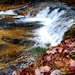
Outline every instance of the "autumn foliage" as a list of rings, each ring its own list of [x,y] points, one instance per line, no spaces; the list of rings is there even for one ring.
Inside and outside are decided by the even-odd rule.
[[[16,72],[13,72],[12,75],[75,75],[75,60],[73,59],[75,55],[74,56],[75,52],[75,39],[74,41],[75,37],[72,37],[72,38],[61,41],[61,43],[59,45],[55,46],[52,47],[47,49],[47,51],[46,51],[42,54],[40,55],[37,61],[33,63],[26,67],[25,65],[25,68],[23,68]]]

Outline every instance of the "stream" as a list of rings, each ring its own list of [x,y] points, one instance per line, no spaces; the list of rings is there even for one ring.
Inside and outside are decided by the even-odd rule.
[[[9,64],[9,63],[14,61],[18,59],[19,57],[20,59],[20,55],[28,49],[32,48],[34,46],[40,46],[44,47],[48,43],[52,45],[50,46],[55,46],[60,43],[62,39],[65,32],[74,24],[75,24],[75,10],[73,10],[73,7],[68,6],[63,3],[59,3],[45,2],[39,2],[41,3],[31,5],[27,5],[20,8],[17,8],[4,11],[0,11],[0,68],[1,72],[0,70],[0,75],[7,75],[2,73],[9,71],[8,75],[11,75],[12,71],[14,71],[16,69],[20,68],[20,66],[22,64],[17,65],[19,66],[14,67],[14,66],[9,67],[5,64]],[[15,64],[17,64],[16,62]],[[7,69],[4,69],[5,68]],[[5,70],[2,70],[3,69]]]

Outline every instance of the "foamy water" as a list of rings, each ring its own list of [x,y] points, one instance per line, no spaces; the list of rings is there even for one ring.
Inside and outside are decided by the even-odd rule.
[[[7,10],[5,11],[0,11],[0,15],[18,15],[12,10]]]
[[[63,10],[59,12],[58,12],[60,8],[53,10],[50,14],[49,11],[50,11],[49,7],[44,8],[42,11],[41,11],[38,13],[37,14],[35,17],[30,17],[29,15],[29,18],[25,18],[24,20],[24,18],[19,20],[19,22],[34,22],[38,21],[40,25],[44,25],[44,26],[38,29],[34,30],[34,32],[37,37],[32,38],[34,39],[30,38],[31,39],[36,41],[36,43],[40,43],[38,44],[43,45],[47,43],[51,43],[52,46],[55,46],[61,42],[59,41],[61,41],[64,34],[71,26],[75,23],[73,18],[69,17],[63,17],[63,15],[67,13],[65,10]],[[18,22],[17,20],[16,23]]]
[[[38,24],[42,25],[44,26],[38,29],[34,30],[34,33],[36,37],[32,38],[28,38],[35,41],[36,41],[36,45],[38,42],[38,44],[43,46],[44,45],[48,43],[51,43],[52,46],[55,46],[60,43],[65,32],[74,24],[75,24],[74,19],[74,18],[70,16],[66,17],[65,18],[65,14],[67,14],[66,10],[61,10],[59,13],[59,9],[61,8],[54,9],[54,10],[50,12],[50,8],[48,7],[45,8],[39,12],[38,12],[36,16],[32,17],[30,16],[30,12],[28,12],[27,16],[25,16],[17,15],[16,13],[15,14],[13,10],[1,11],[0,14],[4,14],[15,15],[17,16],[14,16],[15,19],[17,17],[21,19],[15,21],[15,23],[20,23],[21,22],[26,23],[37,22],[38,20]]]

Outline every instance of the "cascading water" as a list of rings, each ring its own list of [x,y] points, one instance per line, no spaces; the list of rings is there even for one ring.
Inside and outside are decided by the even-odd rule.
[[[39,7],[35,5],[37,7],[33,7],[33,9],[29,10],[28,11],[27,15],[25,14],[19,14],[18,12],[24,11],[22,12],[24,13],[26,9],[27,11],[27,8],[30,8],[29,5],[25,6],[21,8],[18,8],[4,11],[0,11],[0,64],[1,62],[0,66],[2,66],[3,67],[2,65],[3,63],[5,68],[5,64],[13,61],[15,62],[19,61],[19,64],[20,62],[21,61],[17,60],[16,61],[14,60],[20,58],[18,57],[21,53],[21,55],[26,57],[28,61],[29,60],[31,59],[28,59],[33,57],[31,56],[33,56],[31,52],[27,52],[27,56],[25,50],[32,47],[34,44],[35,42],[35,45],[40,45],[45,46],[45,44],[49,43],[52,45],[50,46],[55,46],[60,43],[65,32],[74,24],[75,24],[75,19],[74,14],[75,16],[75,11],[71,10],[71,8],[67,6],[60,3],[61,4],[57,3],[55,6],[55,3],[47,3],[45,7],[44,6],[39,9]],[[7,70],[7,72],[11,74],[12,69],[10,67],[8,72]],[[3,37],[4,39],[4,40],[2,39]],[[15,41],[13,40],[16,40],[16,43]],[[24,57],[23,60],[24,62]],[[42,4],[44,4],[43,2]],[[34,36],[33,34],[34,32]],[[13,62],[12,64],[14,64]],[[15,64],[17,64],[16,62]],[[18,65],[20,66],[20,64]],[[1,67],[0,68],[1,71]],[[30,26],[32,27],[29,27]],[[38,27],[39,26],[41,27]],[[33,27],[35,28],[32,28]],[[13,42],[14,41],[14,44]],[[0,73],[1,75],[1,72]]]
[[[34,32],[37,37],[32,38],[34,39],[30,38],[31,39],[35,41],[36,41],[36,45],[38,42],[40,45],[44,45],[48,43],[51,43],[52,46],[55,46],[61,42],[59,41],[61,41],[64,34],[75,22],[74,23],[74,18],[70,16],[66,17],[65,18],[65,14],[67,14],[67,11],[65,10],[61,10],[59,13],[59,9],[61,8],[58,8],[54,10],[51,12],[50,13],[50,8],[48,7],[45,8],[39,12],[37,14],[35,17],[32,17],[28,16],[28,18],[24,18],[19,20],[20,21],[16,21],[16,23],[19,22],[37,22],[37,21],[40,23],[37,23],[44,26],[38,29],[34,30]]]
[[[33,30],[34,34],[36,37],[32,38],[28,38],[31,40],[36,41],[36,44],[40,45],[44,45],[48,43],[51,43],[52,46],[55,46],[61,42],[59,41],[61,41],[64,34],[75,22],[74,21],[74,17],[70,15],[68,15],[68,12],[71,13],[69,10],[70,10],[70,8],[62,4],[58,4],[60,5],[54,5],[53,7],[53,11],[52,9],[49,5],[49,7],[45,7],[42,11],[41,9],[37,14],[36,12],[36,16],[32,17],[31,16],[31,12],[32,10],[28,12],[29,13],[25,16],[21,15],[19,15],[13,12],[17,9],[10,10],[4,11],[6,12],[1,11],[0,14],[2,15],[6,14],[6,15],[10,14],[8,15],[12,15],[13,18],[21,18],[13,22],[16,24],[19,23],[17,24],[22,23],[30,23],[35,22],[35,24],[37,24],[43,27]],[[19,11],[18,8],[17,10]],[[32,9],[35,10],[37,9]],[[73,11],[72,12],[73,14]]]

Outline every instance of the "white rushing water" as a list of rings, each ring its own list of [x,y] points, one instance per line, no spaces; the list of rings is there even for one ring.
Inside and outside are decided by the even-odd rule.
[[[0,11],[0,15],[18,15],[12,10],[7,10],[5,11]]]
[[[50,13],[49,12],[50,10],[48,6],[47,8],[45,8],[41,11],[38,13],[37,14],[35,17],[31,17],[29,16],[28,18],[24,19],[24,18],[19,20],[18,22],[34,22],[39,21],[40,26],[41,25],[45,25],[44,26],[38,29],[34,30],[35,34],[37,37],[36,37],[32,39],[31,37],[31,39],[36,41],[38,43],[42,45],[46,44],[47,43],[51,43],[52,46],[55,46],[61,42],[59,41],[61,41],[64,34],[74,23],[74,19],[70,17],[63,17],[63,16],[66,12],[67,11],[63,10],[59,12],[58,13],[59,8],[54,10]]]
[[[24,17],[26,18],[20,18],[23,17],[23,16],[17,15],[16,12],[15,14],[13,10],[1,11],[0,10],[0,15],[5,14],[11,15],[15,15],[15,17],[19,16],[20,19],[14,22],[16,23],[25,22],[23,23],[27,22],[28,23],[33,22],[37,22],[37,21],[40,23],[37,23],[44,26],[38,29],[34,30],[34,32],[36,36],[37,37],[31,38],[29,39],[36,41],[36,45],[38,42],[40,45],[44,45],[48,43],[51,43],[52,46],[55,46],[60,43],[65,32],[74,24],[75,24],[74,19],[74,18],[70,16],[66,17],[64,16],[67,12],[64,10],[63,10],[59,12],[58,12],[60,8],[55,9],[51,12],[50,13],[50,9],[51,8],[47,7],[45,8],[39,12],[38,12],[36,16],[32,17],[31,17],[29,12],[28,11],[28,15]]]

